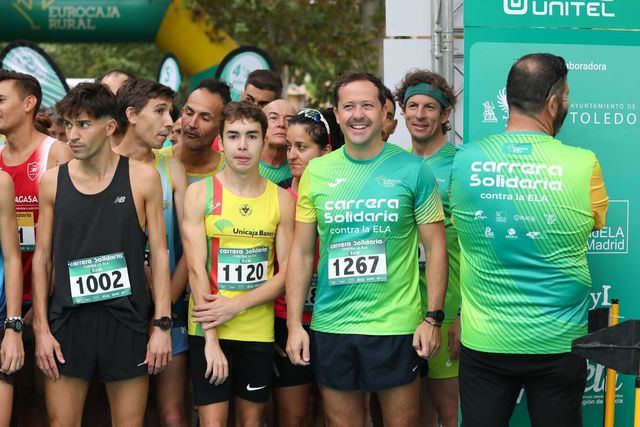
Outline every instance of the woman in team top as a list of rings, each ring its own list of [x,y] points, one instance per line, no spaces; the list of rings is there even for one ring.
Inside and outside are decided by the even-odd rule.
[[[312,390],[313,376],[310,366],[295,366],[289,360],[285,351],[288,334],[286,323],[287,315],[285,297],[283,296],[275,301],[275,339],[277,355],[275,364],[277,372],[274,378],[273,387],[279,424],[282,427],[288,426],[309,425],[309,400]],[[318,110],[311,109],[302,109],[291,119],[287,133],[287,155],[292,177],[282,181],[278,185],[288,190],[297,202],[298,186],[302,175],[308,163],[313,159],[331,152],[329,124]],[[314,269],[312,281],[304,304],[303,322],[307,330],[311,321],[313,304],[315,299],[317,279],[317,274]],[[318,260],[318,245],[316,251],[315,264]]]

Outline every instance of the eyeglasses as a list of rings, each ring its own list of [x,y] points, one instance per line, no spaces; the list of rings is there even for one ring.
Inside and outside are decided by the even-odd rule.
[[[328,135],[330,135],[330,128],[328,123],[319,111],[315,109],[305,108],[307,109],[303,109],[296,113],[296,117],[297,116],[301,115],[307,118],[311,119],[316,123],[323,123],[326,129]]]

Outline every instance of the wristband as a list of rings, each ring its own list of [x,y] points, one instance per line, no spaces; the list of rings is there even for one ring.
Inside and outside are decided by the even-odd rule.
[[[422,320],[433,327],[441,328],[441,323],[439,323],[433,322],[431,318],[426,317]]]

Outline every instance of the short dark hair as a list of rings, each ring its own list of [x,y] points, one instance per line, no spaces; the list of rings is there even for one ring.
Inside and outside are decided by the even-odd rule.
[[[178,120],[181,116],[182,112],[182,107],[178,106],[176,102],[174,102],[170,111],[170,114],[174,122]]]
[[[200,89],[205,89],[211,93],[219,95],[222,99],[224,104],[231,102],[230,88],[227,84],[219,80],[212,78],[205,78],[199,82],[199,84],[195,87],[194,91]]]
[[[94,82],[92,83],[81,83],[76,86],[61,100],[57,103],[56,108],[58,115],[69,118],[73,118],[78,117],[83,112],[93,119],[98,119],[106,117],[116,118],[117,102],[116,97],[104,84]]]
[[[119,133],[124,133],[127,129],[129,124],[126,112],[127,108],[132,107],[137,114],[147,105],[150,99],[159,98],[168,99],[173,101],[176,93],[170,88],[162,84],[155,81],[144,79],[129,79],[119,88],[116,95],[117,99],[117,114],[116,118],[118,125],[118,129]]]
[[[32,75],[18,72],[11,70],[6,70],[2,69],[0,72],[0,81],[10,80],[14,82],[16,88],[25,99],[28,96],[34,96],[36,99],[36,104],[33,111],[33,118],[35,119],[39,111],[42,100],[42,90],[40,84],[36,78]]]
[[[378,99],[383,107],[384,106],[386,98],[384,93],[385,87],[381,80],[376,76],[370,73],[360,72],[348,72],[341,75],[335,84],[333,92],[333,101],[335,108],[339,107],[339,89],[350,83],[358,81],[368,81],[374,85],[378,90]]]
[[[282,94],[283,84],[279,75],[275,72],[271,70],[253,70],[248,76],[245,85],[245,87],[250,84],[259,89],[273,91],[278,99],[283,95]]]
[[[385,102],[385,104],[387,100],[391,101],[392,105],[393,105],[394,111],[393,111],[395,114],[396,105],[394,96],[392,92],[389,88],[385,86],[384,88]]]
[[[339,124],[338,124],[335,116],[334,109],[331,107],[325,109],[321,111],[323,115],[329,124],[330,129],[332,150],[334,151],[340,148],[345,144],[344,140],[344,136],[341,129]]]
[[[260,108],[251,103],[245,102],[231,102],[226,104],[221,113],[220,120],[220,134],[223,135],[226,122],[233,122],[239,120],[245,120],[257,122],[261,125],[263,140],[265,137],[268,124],[266,116]]]
[[[448,83],[444,77],[439,74],[427,70],[413,69],[406,74],[396,88],[395,96],[400,105],[404,108],[404,97],[407,90],[409,87],[422,83],[427,84],[440,90],[449,102],[450,106],[454,107],[457,101],[457,98],[453,89]]]
[[[323,148],[330,144],[330,136],[323,122],[317,122],[310,117],[304,115],[299,113],[293,116],[289,122],[289,126],[297,124],[300,125],[305,126],[305,131],[313,141],[313,142],[321,148]],[[318,110],[319,115],[321,114]]]
[[[116,74],[120,74],[124,75],[129,79],[134,79],[135,75],[130,72],[127,71],[122,69],[113,69],[97,77],[95,80],[96,83],[102,83],[105,78],[112,75]]]
[[[543,109],[549,96],[554,94],[561,97],[567,83],[568,68],[565,61],[562,57],[547,53],[533,53],[519,58],[509,71],[506,88],[507,101],[510,108],[514,108],[529,116],[535,116]]]

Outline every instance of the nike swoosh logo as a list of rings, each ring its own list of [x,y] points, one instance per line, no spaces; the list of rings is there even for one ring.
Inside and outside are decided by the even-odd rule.
[[[412,372],[414,372],[418,369],[419,365],[416,365],[412,370]]]
[[[267,387],[265,384],[265,386],[257,387],[251,387],[250,383],[249,385],[248,383],[246,388],[248,392],[249,391],[255,391],[263,389]]]

